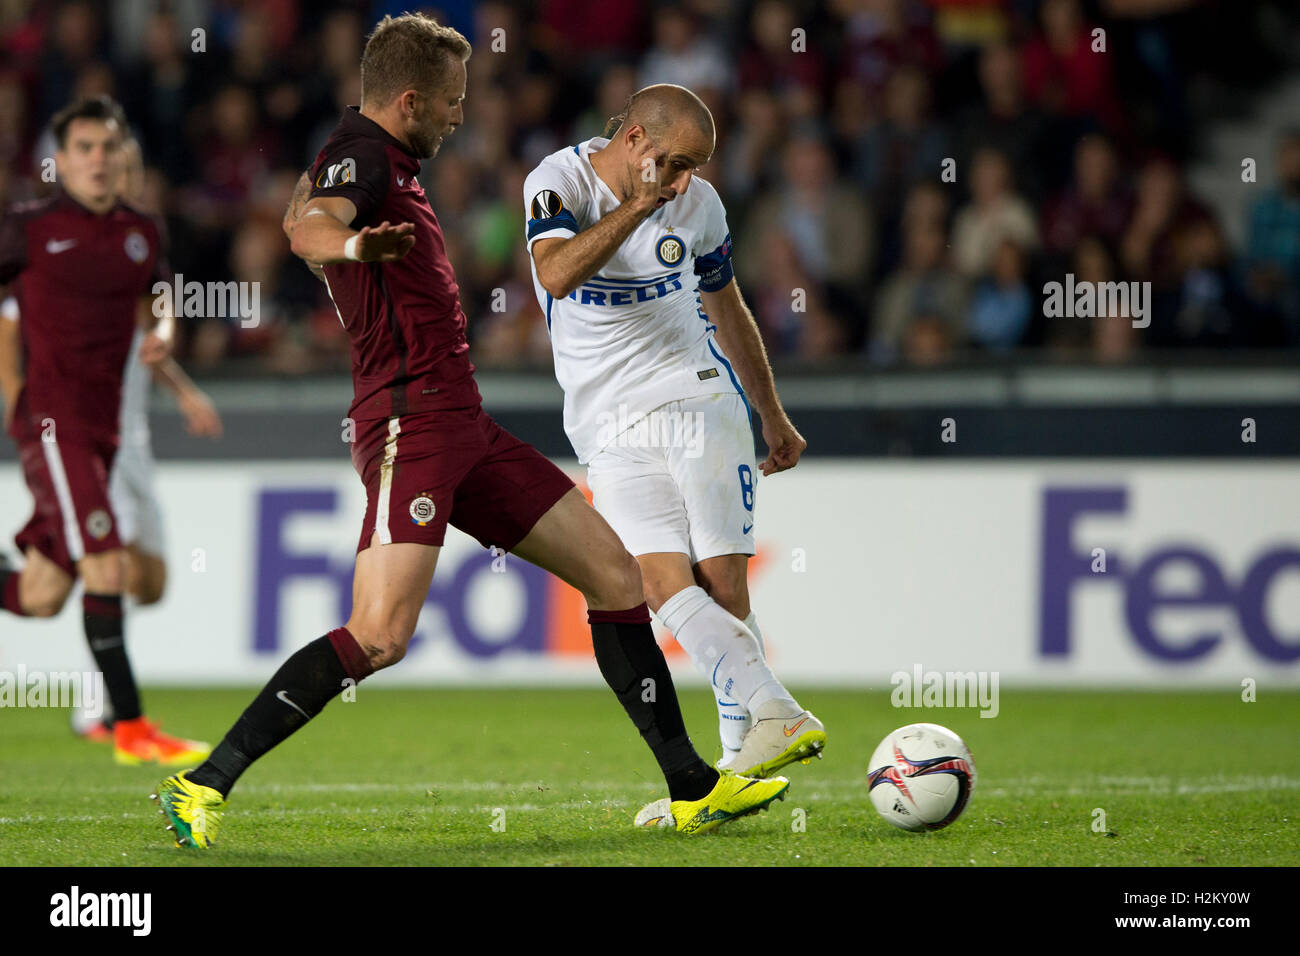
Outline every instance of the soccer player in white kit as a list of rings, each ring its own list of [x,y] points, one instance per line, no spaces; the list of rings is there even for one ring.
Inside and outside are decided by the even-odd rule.
[[[610,140],[598,137],[549,155],[526,179],[524,193],[534,286],[551,336],[556,376],[564,391],[564,426],[580,462],[586,464],[595,506],[641,564],[647,603],[713,685],[724,754],[718,765],[748,776],[769,776],[793,761],[819,755],[826,742],[825,727],[790,695],[767,665],[746,582],[747,559],[755,553],[753,533],[756,469],[768,476],[795,466],[806,445],[780,404],[759,332],[733,277],[726,214],[714,186],[692,174],[713,155],[714,119],[699,98],[683,87],[664,84],[635,93]],[[770,456],[756,467],[750,410],[758,412]]]

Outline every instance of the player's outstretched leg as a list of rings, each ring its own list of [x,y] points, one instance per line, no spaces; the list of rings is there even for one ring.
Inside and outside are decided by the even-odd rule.
[[[745,578],[747,555],[735,554],[704,559],[692,569],[685,554],[665,553],[639,556],[652,604],[657,604],[656,614],[711,683],[718,706],[724,755],[717,767],[750,776],[769,776],[796,760],[805,760],[820,753],[826,742],[825,727],[796,701],[767,665],[761,643],[739,616],[752,617]]]
[[[701,759],[690,742],[667,664],[652,632],[638,566],[609,527],[575,488],[559,500],[512,551],[517,555],[547,570],[579,589],[587,599],[596,660],[603,676],[655,756],[667,783],[680,832],[705,832],[726,821],[762,809],[785,792],[789,783],[782,778],[768,781],[739,780],[732,774],[720,774]]]
[[[439,548],[406,542],[385,545],[373,544],[357,556],[352,614],[347,623],[295,652],[277,671],[200,768],[165,779],[151,798],[157,800],[179,847],[202,849],[209,848],[229,794],[237,779],[254,762],[314,718],[349,684],[355,685],[375,671],[402,659],[433,577]],[[195,820],[201,821],[207,828],[195,834]]]

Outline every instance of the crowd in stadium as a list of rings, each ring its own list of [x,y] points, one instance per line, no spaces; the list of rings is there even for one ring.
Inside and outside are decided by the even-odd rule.
[[[200,369],[243,357],[278,373],[347,368],[347,340],[323,288],[291,254],[279,223],[294,183],[324,142],[345,105],[359,102],[359,58],[365,35],[377,18],[415,5],[463,31],[473,44],[464,124],[421,175],[459,279],[477,365],[545,364],[550,351],[524,248],[523,178],[544,155],[600,133],[634,90],[651,83],[676,82],[702,95],[718,121],[718,151],[700,174],[718,186],[729,213],[738,279],[775,360],[855,356],[873,364],[933,364],[964,356],[1028,349],[1065,358],[1117,362],[1168,348],[1271,348],[1300,346],[1300,131],[1260,145],[1259,156],[1276,157],[1277,179],[1255,183],[1238,245],[1186,177],[1205,124],[1188,92],[1208,69],[1187,38],[1211,28],[1228,44],[1253,44],[1254,23],[1219,4],[1168,3],[1175,13],[1152,19],[1127,0],[762,0],[454,2],[309,3],[291,0],[198,0],[37,3],[0,1],[0,197],[8,203],[48,191],[40,161],[54,152],[46,121],[73,96],[107,92],[124,103],[148,167],[140,205],[166,218],[172,268],[191,281],[259,281],[262,311],[256,328],[216,316],[187,324],[181,356]],[[1137,329],[1127,316],[1044,318],[1043,285],[1070,273],[1078,280],[1151,282],[1150,327]],[[1275,77],[1265,46],[1255,58],[1226,58],[1213,67],[1214,80],[1243,95]]]

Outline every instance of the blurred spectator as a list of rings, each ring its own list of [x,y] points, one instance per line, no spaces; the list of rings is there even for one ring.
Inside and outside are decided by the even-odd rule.
[[[191,109],[196,91],[186,53],[185,33],[172,16],[159,12],[144,22],[139,60],[132,63],[126,74],[123,104],[133,125],[138,129],[149,160],[177,182],[187,178],[190,161],[186,145],[187,110]]]
[[[828,357],[842,350],[845,338],[843,330],[825,306],[822,291],[814,277],[808,274],[800,260],[798,250],[788,235],[779,229],[770,226],[760,231],[756,260],[759,275],[752,285],[747,284],[745,294],[753,309],[768,350],[773,355],[814,359]]]
[[[637,88],[662,83],[671,83],[687,87],[707,101],[731,88],[732,71],[722,51],[702,29],[702,25],[684,4],[656,5],[653,21],[654,44],[642,61]]]
[[[1024,52],[1025,80],[1030,97],[1048,111],[1081,120],[1098,121],[1114,133],[1124,128],[1124,115],[1119,103],[1113,72],[1114,57],[1107,36],[1105,52],[1095,51],[1094,26],[1084,19],[1078,0],[1044,0],[1040,9],[1042,32],[1029,42]]]
[[[894,73],[887,84],[883,119],[871,127],[855,146],[855,170],[859,182],[864,184],[876,210],[878,227],[887,234],[896,231],[903,196],[911,185],[920,181],[932,181],[938,178],[946,151],[945,132],[929,116],[929,83],[922,71],[912,67],[902,67]]]
[[[1019,344],[1029,325],[1033,301],[1026,279],[1026,265],[1024,253],[1012,240],[1004,240],[997,248],[990,274],[979,280],[974,289],[970,313],[969,336],[973,343],[993,351],[1006,351]]]
[[[1004,156],[995,150],[985,148],[976,153],[970,171],[972,200],[957,213],[953,227],[953,245],[955,266],[967,277],[976,277],[990,271],[994,255],[1002,242],[1008,240],[1031,252],[1038,247],[1038,232],[1034,215],[1027,202],[1015,192],[1010,170]]]
[[[604,136],[606,127],[611,117],[621,114],[630,98],[639,88],[636,71],[631,65],[619,64],[609,68],[601,78],[594,104],[580,114],[574,124],[572,138],[575,144],[596,136]]]
[[[928,74],[937,74],[943,67],[943,55],[924,10],[910,0],[831,0],[831,12],[843,20],[844,44],[840,76],[864,90],[873,98],[881,95],[890,77],[903,65],[915,66]]]
[[[1201,347],[1275,345],[1275,330],[1258,318],[1249,307],[1230,268],[1226,241],[1217,223],[1207,217],[1190,222],[1175,234],[1173,244],[1176,264],[1180,279],[1174,330],[1178,344]]]
[[[828,297],[853,309],[863,298],[873,247],[868,204],[851,182],[837,178],[833,156],[825,144],[815,138],[795,138],[782,151],[782,176],[772,193],[752,206],[749,233],[775,226],[788,236],[801,264]]]
[[[739,83],[743,91],[761,88],[771,91],[781,103],[783,109],[792,120],[816,121],[821,114],[822,93],[826,78],[823,58],[794,50],[794,29],[803,25],[796,23],[794,7],[783,0],[760,0],[753,9],[750,21],[751,40],[739,60]]]
[[[962,340],[966,311],[966,292],[963,283],[946,262],[946,235],[941,225],[918,218],[909,224],[905,236],[904,260],[901,268],[885,281],[875,299],[867,345],[871,358],[878,362],[892,362],[913,353],[934,358]]]
[[[1284,133],[1277,155],[1278,184],[1257,201],[1250,211],[1247,232],[1245,255],[1248,292],[1257,307],[1276,312],[1284,323],[1289,344],[1300,344],[1300,128]]]
[[[1050,123],[1041,111],[1027,101],[1024,90],[1021,63],[1015,48],[1008,44],[999,42],[988,45],[979,56],[978,72],[982,101],[979,105],[967,109],[959,121],[956,154],[959,169],[969,169],[975,153],[982,147],[990,147],[1002,153],[1017,172],[1022,189],[1030,198],[1040,198],[1055,185],[1053,170],[1059,164],[1049,138]]]
[[[58,7],[53,16],[48,45],[41,59],[40,74],[43,97],[40,116],[42,120],[50,117],[73,98],[78,74],[96,59],[101,41],[101,22],[93,5],[85,0],[73,0]]]
[[[1048,204],[1043,216],[1043,239],[1048,252],[1059,254],[1069,253],[1084,235],[1096,235],[1111,243],[1117,243],[1122,236],[1131,210],[1131,200],[1120,181],[1117,157],[1110,141],[1100,134],[1091,134],[1081,139],[1075,149],[1074,178],[1065,191]]]
[[[756,192],[769,190],[778,180],[780,171],[779,162],[780,147],[787,130],[779,102],[766,90],[752,90],[742,94],[737,105],[738,122],[726,145],[722,167],[722,180],[718,183],[733,201],[744,203]]]
[[[1121,251],[1124,266],[1135,280],[1152,280],[1161,291],[1178,282],[1180,274],[1173,244],[1174,237],[1198,221],[1213,218],[1207,207],[1187,194],[1181,170],[1167,157],[1155,157],[1144,165],[1138,178],[1134,210],[1122,240]]]

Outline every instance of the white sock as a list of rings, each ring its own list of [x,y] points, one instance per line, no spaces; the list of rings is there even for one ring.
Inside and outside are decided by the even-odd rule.
[[[753,724],[753,715],[731,696],[715,694],[719,717],[719,734],[726,757],[739,752],[744,736]],[[748,630],[754,635],[765,658],[765,647],[758,627],[755,613],[751,610],[750,614],[743,622]]]
[[[761,650],[766,658],[765,646],[762,634],[757,623],[756,614],[751,607],[750,615],[743,622],[758,641]]]
[[[766,665],[761,644],[744,624],[711,599],[702,588],[693,585],[675,594],[657,611],[657,616],[712,684],[719,710],[720,730],[724,748],[738,751],[743,730],[736,732],[742,721],[729,718],[743,715],[746,730],[749,716],[755,707],[772,700],[793,700]]]

